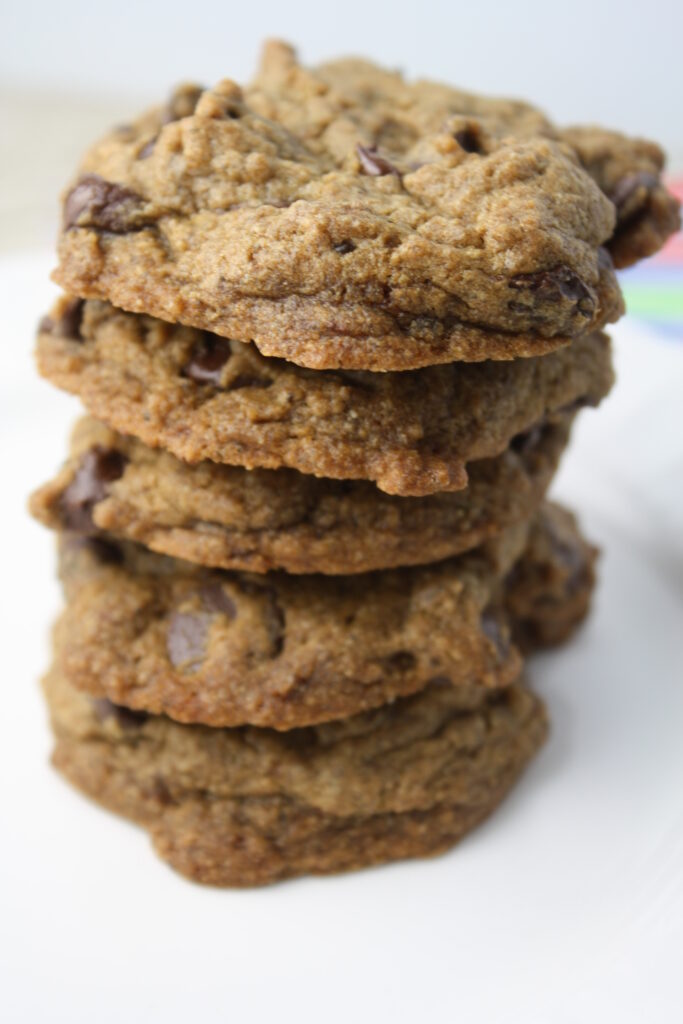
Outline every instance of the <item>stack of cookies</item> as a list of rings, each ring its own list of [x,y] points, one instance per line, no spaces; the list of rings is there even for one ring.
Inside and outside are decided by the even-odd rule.
[[[256,884],[307,872],[324,873],[445,850],[489,813],[510,788],[547,733],[544,708],[522,681],[522,652],[564,640],[588,609],[595,556],[569,513],[543,500],[580,408],[599,404],[613,383],[608,339],[600,330],[623,312],[614,269],[654,252],[679,223],[676,204],[660,183],[662,156],[657,146],[593,128],[560,131],[525,103],[487,100],[430,82],[413,83],[361,60],[343,60],[308,72],[283,43],[270,43],[251,86],[179,87],[167,105],[113,131],[89,153],[65,200],[56,279],[66,292],[39,327],[38,366],[45,378],[81,398],[89,415],[77,424],[64,468],[31,499],[34,515],[57,531],[66,607],[55,629],[55,662],[44,683],[57,742],[54,762],[82,791],[147,827],[161,856],[192,879],[223,885]]]

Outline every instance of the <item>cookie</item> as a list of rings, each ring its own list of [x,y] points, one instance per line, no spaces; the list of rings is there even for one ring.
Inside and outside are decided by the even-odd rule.
[[[450,117],[424,118],[418,101],[402,110],[397,96],[381,138],[369,127],[365,96],[346,91],[342,75],[332,84],[299,68],[291,51],[276,46],[267,51],[261,76],[245,93],[229,79],[206,91],[183,90],[169,106],[107,136],[89,152],[65,198],[56,281],[74,295],[108,300],[121,308],[204,329],[230,339],[254,343],[265,356],[282,357],[315,369],[402,370],[461,360],[505,359],[542,354],[616,319],[624,310],[607,244],[615,229],[615,207],[581,166],[572,148],[530,128],[532,119],[515,135],[515,118],[480,123],[449,102]],[[370,123],[388,116],[370,111]]]
[[[135,545],[65,536],[60,545],[60,572],[68,603],[55,631],[59,667],[75,686],[135,709],[166,714],[179,721],[217,726],[250,724],[286,729],[351,715],[424,688],[434,678],[447,678],[454,686],[475,678],[484,686],[502,686],[519,673],[520,660],[499,607],[500,581],[523,550],[528,527],[524,524],[510,528],[484,548],[434,565],[343,577],[270,575],[263,576],[207,569],[161,556]]]
[[[519,685],[487,694],[479,687],[455,687],[437,681],[420,694],[348,720],[281,734],[261,728],[217,729],[176,724],[166,717],[138,714],[77,692],[53,669],[44,682],[56,739],[54,764],[74,784],[99,802],[148,828],[158,853],[180,872],[195,881],[228,886],[257,885],[301,874],[324,874],[446,850],[495,808],[542,742],[548,727],[541,702]]]
[[[40,329],[37,354],[39,371],[50,381],[81,398],[89,412],[122,433],[135,435],[148,445],[163,447],[187,462],[210,460],[253,468],[292,468],[304,473],[338,479],[370,479],[388,493],[417,496],[466,487],[468,461],[501,455],[515,435],[529,430],[544,418],[582,404],[597,404],[613,383],[608,339],[600,333],[578,337],[572,345],[542,358],[433,367],[410,373],[378,374],[305,370],[281,360],[264,359],[254,347],[148,317],[123,312],[105,303],[62,298]]]
[[[505,586],[505,606],[512,623],[515,642],[524,651],[557,645],[567,640],[587,615],[596,580],[594,567],[599,550],[582,537],[575,516],[563,507],[546,501],[534,519],[523,556],[510,571]]]
[[[337,482],[285,470],[247,470],[206,461],[194,466],[114,431],[96,419],[84,418],[77,425],[72,438],[70,458],[55,479],[31,496],[31,512],[50,528],[95,534],[103,530],[118,538],[136,541],[157,552],[211,567],[261,572],[280,569],[290,573],[348,574],[438,561],[469,550],[511,525],[529,517],[540,502],[568,440],[572,415],[567,415],[554,424],[549,422],[517,437],[500,457],[471,463],[467,490],[418,498],[392,498],[365,481]]]
[[[591,125],[557,129],[534,106],[514,100],[478,96],[431,81],[405,82],[400,74],[379,68],[368,60],[346,59],[333,61],[311,73],[298,69],[293,73],[293,50],[273,43],[267,49],[259,84],[262,90],[250,93],[251,102],[264,117],[272,117],[273,105],[281,110],[281,121],[296,132],[314,120],[319,107],[315,78],[321,79],[333,89],[325,95],[329,103],[333,94],[338,97],[334,123],[325,129],[323,138],[342,159],[350,127],[345,107],[351,97],[352,119],[378,147],[391,146],[397,134],[411,139],[416,128],[421,137],[442,131],[447,125],[458,131],[460,140],[472,153],[485,146],[488,137],[543,135],[567,143],[616,210],[616,224],[606,246],[616,267],[625,267],[656,252],[680,226],[679,203],[660,179],[666,158],[656,143]]]
[[[616,208],[616,228],[606,244],[617,267],[624,267],[657,251],[680,225],[678,200],[666,190],[661,179],[665,156],[657,144],[590,125],[558,129],[537,109],[527,103],[479,96],[431,81],[406,82],[402,75],[361,59],[344,59],[326,63],[311,71],[298,67],[293,49],[279,42],[266,45],[260,73],[246,96],[254,111],[280,122],[314,149],[330,150],[336,160],[342,161],[359,132],[365,143],[382,151],[405,150],[417,142],[450,132],[467,152],[489,152],[491,139],[545,137],[568,144],[590,176]],[[430,144],[423,143],[422,159],[433,159]],[[203,90],[195,85],[193,94],[197,99]]]
[[[563,136],[575,149],[583,165],[615,205],[617,213],[617,224],[609,246],[616,267],[626,267],[657,252],[671,235],[680,228],[680,203],[662,184],[661,175],[664,164],[664,154],[656,144],[643,139],[630,139],[617,133],[594,127],[577,127],[564,130]]]

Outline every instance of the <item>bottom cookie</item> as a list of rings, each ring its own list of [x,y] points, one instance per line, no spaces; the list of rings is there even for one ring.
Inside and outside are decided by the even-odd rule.
[[[182,725],[167,718],[136,713],[77,692],[54,670],[44,682],[56,738],[54,764],[72,783],[105,806],[147,827],[158,852],[174,868],[195,881],[222,886],[258,885],[303,874],[328,874],[400,859],[443,852],[490,813],[504,797],[545,737],[548,725],[542,703],[520,685],[497,691],[435,683],[419,694],[342,721],[282,733],[248,727],[229,729]]]

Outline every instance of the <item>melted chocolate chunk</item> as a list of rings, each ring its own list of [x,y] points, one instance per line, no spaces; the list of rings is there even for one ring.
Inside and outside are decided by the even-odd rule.
[[[345,255],[355,251],[356,247],[352,241],[346,239],[335,245],[334,246],[335,251],[341,255]]]
[[[81,537],[83,545],[87,547],[98,561],[104,564],[123,564],[124,558],[123,551],[114,542],[105,540],[98,537]]]
[[[120,547],[111,541],[106,541],[100,537],[90,536],[82,534],[68,534],[63,535],[62,550],[65,554],[76,553],[81,550],[86,550],[99,562],[103,564],[122,564],[124,560],[123,552]]]
[[[76,226],[86,226],[121,234],[138,226],[140,206],[143,201],[139,195],[131,190],[117,184],[107,181],[97,174],[87,174],[82,176],[76,185],[68,194],[64,206],[64,229]]]
[[[189,359],[181,371],[183,375],[198,383],[220,386],[222,369],[231,357],[231,350],[229,341],[212,334],[207,333],[194,345]]]
[[[71,340],[82,341],[81,328],[84,306],[84,300],[75,298],[63,304],[61,314],[58,322],[49,316],[43,317],[39,323],[38,328],[39,333],[48,333]]]
[[[543,419],[527,430],[516,435],[510,442],[510,448],[517,453],[521,455],[529,454],[538,448],[544,436],[546,424]]]
[[[95,505],[107,495],[109,485],[122,476],[127,460],[118,450],[95,446],[82,457],[81,463],[72,481],[62,494],[59,504],[63,527],[87,534],[95,529],[92,515]]]
[[[547,300],[567,300],[576,306],[579,313],[590,318],[595,308],[595,300],[587,286],[570,268],[561,265],[550,270],[530,273],[516,276],[509,281],[509,287],[516,290],[532,292]]]
[[[200,592],[200,596],[204,605],[207,610],[220,613],[233,620],[237,617],[237,608],[234,602],[219,583],[211,583],[203,587]]]
[[[206,641],[211,618],[210,614],[203,612],[175,612],[171,618],[167,632],[166,643],[168,655],[172,665],[177,668],[183,668],[189,671],[194,671],[198,668],[206,653]]]
[[[481,627],[484,634],[494,647],[499,660],[502,662],[508,656],[510,649],[510,640],[499,619],[492,610],[488,609],[483,612],[481,619]]]
[[[139,728],[149,717],[148,712],[135,710],[116,704],[105,698],[95,698],[92,702],[94,712],[100,722],[104,722],[109,718],[113,718],[121,729],[128,730]]]
[[[643,190],[648,193],[655,189],[659,184],[657,176],[649,172],[638,172],[626,176],[618,181],[610,196],[611,200],[617,208],[620,213],[638,191]]]
[[[554,557],[561,565],[567,574],[567,584],[571,589],[583,575],[586,567],[586,560],[581,545],[565,538],[559,530],[550,522],[548,531]]]
[[[416,657],[409,651],[400,650],[395,652],[386,659],[386,663],[390,670],[401,673],[412,671],[416,665]]]
[[[75,298],[70,300],[63,306],[59,321],[54,325],[54,331],[58,336],[73,340],[82,341],[81,329],[84,307],[84,300]]]
[[[175,801],[167,784],[160,776],[155,777],[149,790],[149,796],[164,807],[175,805]]]
[[[157,136],[154,136],[149,139],[138,153],[137,155],[137,159],[142,160],[147,159],[153,153],[157,140]]]
[[[455,132],[453,136],[458,145],[467,153],[473,153],[480,154],[483,152],[478,132],[472,127],[467,127]]]
[[[400,173],[396,167],[389,161],[385,158],[379,155],[376,149],[357,144],[356,149],[361,166],[365,174],[373,176],[381,176],[393,174],[400,178]]]

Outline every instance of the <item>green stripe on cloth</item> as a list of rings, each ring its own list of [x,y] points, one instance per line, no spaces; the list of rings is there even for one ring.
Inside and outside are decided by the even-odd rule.
[[[667,317],[683,320],[683,288],[636,285],[624,287],[624,292],[628,313],[635,315]]]

